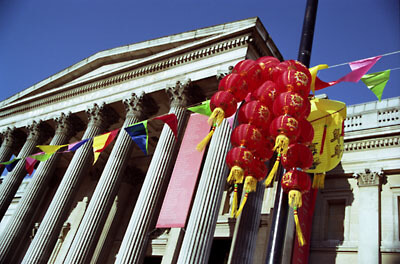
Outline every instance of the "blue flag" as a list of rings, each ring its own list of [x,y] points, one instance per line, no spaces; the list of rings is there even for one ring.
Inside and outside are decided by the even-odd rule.
[[[132,139],[147,156],[148,148],[148,137],[147,120],[141,122],[133,124],[134,125],[125,128],[126,132],[130,135]]]

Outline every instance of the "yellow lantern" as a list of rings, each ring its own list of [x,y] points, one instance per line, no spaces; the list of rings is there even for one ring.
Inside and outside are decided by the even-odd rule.
[[[346,117],[346,105],[342,102],[325,99],[315,98],[311,100],[311,112],[307,119],[312,125],[314,129],[314,138],[310,147],[313,153],[313,166],[306,173],[314,173],[313,188],[324,188],[324,183],[325,173],[331,170],[337,166],[341,160],[343,154],[344,136],[344,121]]]

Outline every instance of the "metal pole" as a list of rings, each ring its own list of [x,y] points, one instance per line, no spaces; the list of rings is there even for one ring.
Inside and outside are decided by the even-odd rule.
[[[280,167],[278,179],[278,183],[273,212],[273,218],[270,231],[268,247],[267,249],[266,264],[277,264],[281,263],[282,255],[284,246],[288,211],[288,199],[287,195],[283,193],[281,186],[281,179],[285,171]],[[318,4],[318,0],[307,0],[302,32],[298,56],[298,61],[302,62],[305,66],[309,67],[315,26],[316,16]]]

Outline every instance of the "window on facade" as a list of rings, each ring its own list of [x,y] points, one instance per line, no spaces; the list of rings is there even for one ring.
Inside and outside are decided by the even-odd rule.
[[[344,227],[345,209],[346,201],[344,200],[328,200],[327,214],[326,219],[326,225],[325,234],[326,240],[336,240],[343,241],[344,239]]]

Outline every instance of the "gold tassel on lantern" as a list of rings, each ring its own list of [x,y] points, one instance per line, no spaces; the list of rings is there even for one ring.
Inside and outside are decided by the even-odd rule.
[[[267,187],[271,184],[275,177],[277,170],[278,170],[281,156],[282,155],[278,154],[275,162],[273,166],[264,183],[265,186]]]
[[[304,246],[305,244],[305,239],[302,233],[301,227],[299,221],[297,208],[294,208],[294,218],[295,222],[296,232],[298,238],[298,242],[300,246]]]
[[[312,188],[317,189],[322,189],[324,188],[325,174],[326,173],[315,173],[314,176],[312,186]]]
[[[239,184],[243,183],[244,174],[244,170],[241,167],[237,166],[233,166],[230,171],[230,173],[227,179],[227,182],[231,184],[233,183],[237,183]]]
[[[225,116],[225,113],[223,109],[219,107],[218,107],[214,109],[208,120],[208,122],[210,125],[214,125],[219,126],[222,122]]]
[[[215,131],[216,127],[217,126],[213,126],[211,130],[207,136],[196,146],[196,150],[200,151],[204,150],[205,146],[206,147]]]
[[[235,219],[236,218],[239,216],[243,209],[246,203],[248,197],[248,193],[251,192],[255,192],[257,187],[257,179],[251,176],[247,176],[245,179],[244,188],[245,194],[240,206],[235,215]]]
[[[232,203],[231,210],[231,217],[235,217],[237,211],[238,199],[238,195],[237,191],[238,189],[238,185],[236,184],[234,184],[234,191]]]
[[[277,157],[273,167],[272,168],[265,181],[264,184],[267,188],[269,186],[275,177],[277,171],[279,167],[280,161],[282,155],[287,153],[287,151],[289,143],[289,138],[282,134],[276,137],[275,144],[273,150],[277,152]]]
[[[299,245],[302,246],[305,244],[305,240],[303,235],[299,221],[297,208],[301,207],[302,205],[302,195],[300,191],[296,190],[290,190],[289,193],[288,197],[289,199],[289,206],[293,208],[294,210],[294,218],[295,222],[296,232],[298,239]]]

